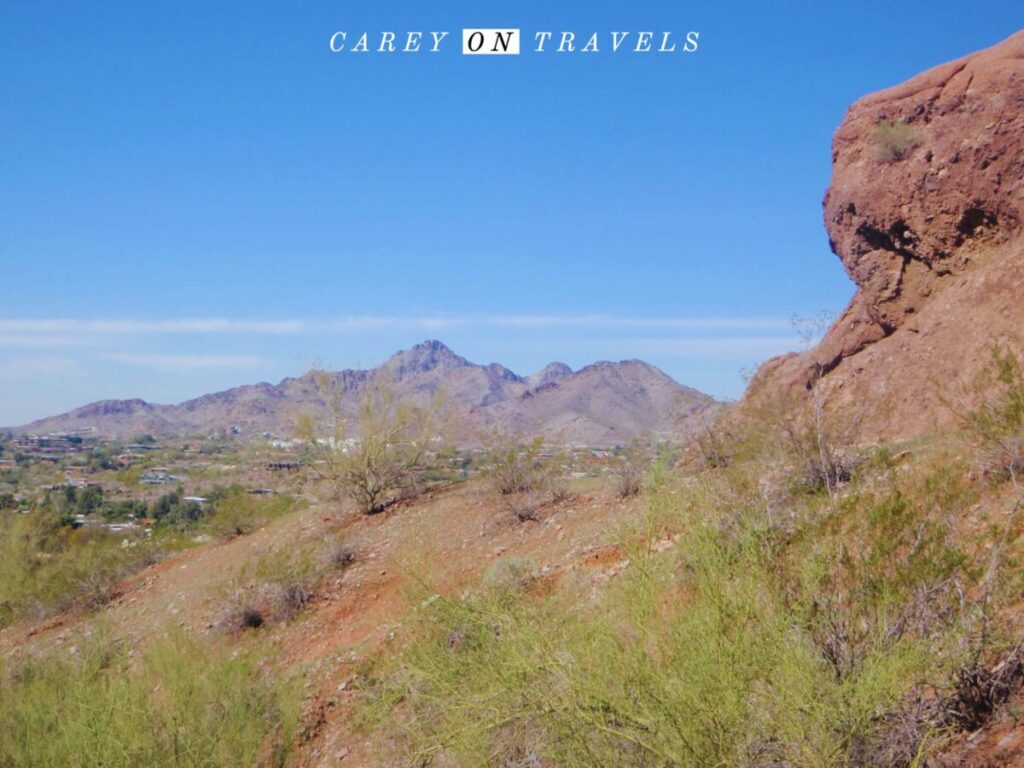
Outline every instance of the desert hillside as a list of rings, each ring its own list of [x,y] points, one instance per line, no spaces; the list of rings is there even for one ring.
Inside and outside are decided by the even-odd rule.
[[[478,768],[651,768],[993,768],[1024,765],[1024,365],[1016,334],[1024,317],[1020,224],[1024,199],[1024,38],[1024,34],[854,104],[834,138],[834,179],[824,201],[829,237],[859,290],[847,310],[816,348],[764,364],[742,404],[711,420],[714,403],[640,362],[601,363],[573,372],[559,363],[523,378],[498,365],[474,366],[434,341],[397,355],[384,368],[399,404],[366,389],[367,372],[328,374],[338,391],[352,394],[353,440],[309,439],[302,446],[192,437],[133,445],[38,444],[0,437],[0,766],[204,766]],[[32,427],[36,431],[105,424],[111,431],[278,428],[293,405],[316,401],[311,377],[243,388],[166,408],[136,402],[98,404]],[[495,426],[496,442],[452,451],[430,438],[421,406],[442,386],[480,427]],[[674,441],[657,432],[681,412],[693,427]],[[592,442],[586,447],[551,444],[555,433]]]

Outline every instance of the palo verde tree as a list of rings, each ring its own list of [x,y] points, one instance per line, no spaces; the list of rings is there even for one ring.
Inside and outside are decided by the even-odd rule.
[[[416,495],[423,487],[430,474],[439,468],[446,443],[443,433],[444,398],[436,394],[427,405],[399,399],[385,373],[357,382],[314,369],[310,374],[317,389],[323,408],[320,414],[307,413],[298,420],[298,435],[305,443],[310,465],[316,474],[353,501],[364,514],[372,515],[383,511],[400,499]]]

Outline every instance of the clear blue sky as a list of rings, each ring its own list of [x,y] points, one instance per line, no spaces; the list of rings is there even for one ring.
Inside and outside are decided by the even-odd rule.
[[[830,137],[851,100],[936,64],[997,42],[1024,26],[1024,3],[1014,2],[461,2],[42,3],[13,0],[0,6],[0,422],[15,424],[101,398],[134,397],[169,403],[226,386],[299,374],[316,359],[333,368],[374,365],[398,349],[435,336],[478,363],[498,360],[525,374],[556,358],[576,367],[596,359],[644,358],[682,381],[725,398],[742,392],[740,370],[797,344],[787,318],[845,306],[853,287],[828,249],[819,204],[828,181]],[[327,43],[332,31],[460,30],[464,25],[609,34],[611,30],[701,32],[696,55],[623,54],[462,57],[455,42],[437,55],[330,54]]]

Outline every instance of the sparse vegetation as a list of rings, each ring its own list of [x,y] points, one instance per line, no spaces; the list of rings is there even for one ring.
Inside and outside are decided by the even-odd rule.
[[[770,586],[774,582],[757,532],[749,531],[732,541],[710,527],[693,530],[678,558],[640,562],[596,612],[576,620],[554,601],[518,597],[507,591],[470,600],[438,599],[425,623],[423,638],[404,656],[397,672],[386,674],[372,700],[394,718],[390,703],[405,700],[408,714],[399,727],[400,755],[382,755],[383,762],[474,765],[531,759],[563,765],[677,765],[754,764],[768,756],[791,765],[838,765],[852,753],[854,738],[867,730],[878,715],[891,710],[927,660],[922,648],[911,642],[872,657],[862,671],[840,682],[829,677],[812,642],[790,624],[784,604]],[[689,579],[678,585],[671,574],[675,568],[685,568]],[[687,597],[666,604],[662,596],[681,592]]]
[[[438,396],[426,406],[398,400],[389,384],[379,376],[361,384],[355,414],[347,414],[344,401],[345,383],[319,371],[310,373],[316,383],[326,409],[323,415],[306,414],[299,420],[298,435],[306,443],[311,465],[318,476],[335,487],[352,500],[364,514],[375,514],[383,511],[400,499],[412,497],[422,490],[428,476],[443,463],[438,458],[444,447],[442,428],[443,397]]]
[[[616,494],[623,499],[638,496],[642,492],[644,478],[650,462],[643,444],[638,440],[633,440],[616,455],[611,471]]]
[[[246,534],[268,521],[294,510],[303,504],[290,495],[259,496],[248,493],[238,485],[220,489],[211,494],[209,503],[211,510],[208,522],[209,530],[218,535],[227,538]]]
[[[496,435],[485,452],[464,452],[456,465],[482,486],[453,492],[481,507],[482,573],[475,587],[455,579],[421,596],[415,619],[387,626],[387,648],[366,661],[346,692],[380,764],[432,766],[651,765],[923,766],[946,735],[981,727],[1015,700],[1024,680],[1020,640],[1004,612],[1024,594],[1016,548],[1024,523],[1007,499],[1019,479],[1024,389],[1015,356],[999,349],[979,406],[963,410],[964,434],[897,446],[850,446],[844,423],[828,415],[820,376],[804,392],[770,401],[701,432],[680,472],[671,446],[558,450],[538,440]],[[312,693],[313,724],[294,738],[294,691],[264,678],[251,653],[316,626],[359,550],[363,562],[341,590],[359,606],[392,578],[394,562],[371,563],[383,553],[376,533],[400,521],[315,516],[318,527],[286,546],[265,536],[232,545],[227,540],[297,508],[291,495],[253,495],[244,484],[214,486],[189,502],[183,486],[151,489],[145,501],[60,487],[47,491],[29,516],[6,510],[0,518],[0,623],[70,607],[101,608],[126,574],[209,532],[247,554],[195,610],[236,659],[213,653],[210,675],[224,664],[248,664],[247,695],[276,703],[243,708],[238,687],[215,702],[231,733],[216,736],[204,720],[180,738],[215,755],[205,764],[222,765],[215,736],[229,742],[247,733],[258,742],[257,754],[238,750],[245,764],[278,764],[321,723],[319,691]],[[90,735],[81,726],[27,715],[58,694],[32,685],[44,676],[65,677],[78,689],[78,652],[59,662],[47,659],[5,670],[1,725],[23,735],[31,726],[91,755],[121,737],[122,721],[106,713]],[[164,702],[148,656],[131,656],[115,644],[89,680],[89,694],[117,709],[130,692],[135,713]],[[623,530],[603,529],[599,546],[583,545],[561,519],[511,530],[486,518],[496,509],[520,522],[587,513],[599,503],[642,494],[629,506],[631,521]],[[384,502],[405,497],[448,471],[432,450],[409,477],[390,484]],[[157,720],[158,734],[137,733],[125,742],[131,759],[160,759],[171,726]],[[97,525],[73,527],[79,514],[90,520],[147,520],[153,536],[114,537]],[[32,754],[21,735],[15,746],[0,745],[0,766],[9,754],[39,766],[53,753]],[[423,518],[443,507],[444,492],[400,520]],[[437,566],[422,538],[414,539],[425,570]],[[400,440],[379,444],[382,457],[410,449]],[[247,730],[253,717],[271,723],[258,739]],[[545,549],[566,537],[556,560]],[[341,455],[338,442],[313,448]],[[572,504],[570,486],[586,503]],[[459,543],[472,548],[476,531]]]
[[[518,591],[528,588],[539,578],[540,568],[536,562],[520,556],[507,556],[496,559],[486,570],[483,581],[484,585],[492,589],[503,591],[507,590]]]
[[[988,393],[979,405],[966,413],[963,418],[969,436],[976,446],[982,468],[987,473],[996,477],[1010,480],[1018,488],[1021,473],[1024,469],[1024,375],[1017,357],[1011,350],[995,347],[992,352],[992,363],[975,388]]]
[[[306,552],[293,552],[283,549],[264,554],[246,567],[229,586],[221,609],[214,623],[222,632],[235,633],[249,629],[257,629],[271,622],[287,623],[292,621],[309,606],[314,597],[319,576],[312,557]]]
[[[875,126],[873,137],[879,159],[885,162],[894,162],[903,158],[914,147],[921,143],[915,127],[903,120],[882,120]]]
[[[834,504],[840,486],[851,479],[859,457],[844,437],[845,430],[840,421],[845,415],[826,412],[822,395],[815,386],[809,391],[783,393],[764,400],[755,409],[755,423],[747,425],[748,432],[744,439],[749,443],[747,450],[753,450],[764,463],[763,486],[782,485],[791,492],[825,493]]]
[[[185,542],[173,532],[164,532],[151,538],[135,540],[125,547],[123,539],[100,530],[75,530],[66,526],[56,516],[38,513],[30,515],[6,515],[0,518],[0,627],[22,617],[42,618],[54,612],[76,608],[96,609],[109,600],[117,583],[131,573],[184,546]]]
[[[507,496],[519,493],[537,491],[549,484],[552,473],[552,463],[545,460],[543,438],[539,436],[527,440],[502,433],[497,433],[489,436],[488,461],[488,474],[499,494]]]
[[[284,766],[298,719],[298,690],[288,677],[260,668],[251,654],[231,654],[194,643],[179,636],[151,645],[139,659],[133,660],[126,644],[98,636],[78,638],[71,652],[23,662],[0,672],[0,733],[0,765],[45,768],[52,766],[130,768],[161,765],[192,766]]]
[[[542,436],[536,436],[529,439],[496,431],[487,437],[488,448],[486,453],[485,470],[504,507],[518,522],[541,521],[541,508],[548,504],[564,502],[572,496],[562,480],[562,468],[563,458],[561,453],[545,446]]]
[[[266,620],[263,610],[249,601],[249,596],[240,591],[235,593],[216,618],[214,626],[220,630],[229,633],[233,633],[253,629],[258,629],[263,626]]]
[[[195,543],[187,534],[206,531],[227,537],[245,533],[270,519],[296,508],[296,500],[290,495],[266,497],[253,496],[237,486],[215,489],[205,506],[185,501],[180,489],[161,495],[148,506],[138,501],[101,502],[102,495],[67,486],[47,493],[31,514],[5,514],[0,517],[0,628],[22,617],[42,618],[53,613],[74,608],[95,610],[113,598],[118,583],[135,572]],[[148,531],[138,526],[117,534],[98,524],[82,525],[75,514],[88,518],[133,522],[151,514]]]
[[[706,470],[723,468],[729,465],[734,457],[736,438],[721,421],[708,424],[700,425],[690,431],[685,438],[687,447],[697,460],[698,468]]]
[[[338,571],[344,571],[354,564],[357,556],[355,548],[342,540],[330,542],[324,553],[323,559],[327,566],[332,569]]]
[[[953,527],[978,500],[956,457],[914,458],[913,473],[901,471],[906,452],[895,457],[884,448],[863,459],[857,475],[847,475],[835,497],[785,487],[779,498],[765,498],[762,475],[778,457],[749,458],[701,475],[685,487],[664,480],[650,496],[648,516],[623,536],[628,566],[589,608],[573,596],[525,589],[538,574],[535,565],[518,557],[499,559],[486,573],[483,591],[460,599],[438,595],[423,602],[423,619],[411,646],[395,660],[381,662],[363,696],[364,725],[377,733],[382,764],[453,765],[752,765],[831,766],[918,765],[950,729],[979,726],[1021,683],[1020,651],[1011,637],[992,632],[993,594],[984,543],[1008,537],[999,525],[957,542]],[[650,544],[676,540],[669,550]]]

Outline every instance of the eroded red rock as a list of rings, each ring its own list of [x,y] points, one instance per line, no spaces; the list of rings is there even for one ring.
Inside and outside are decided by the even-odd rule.
[[[903,84],[860,99],[849,110],[833,139],[833,178],[824,200],[824,216],[832,247],[858,288],[850,304],[817,347],[804,355],[776,359],[764,365],[751,388],[752,394],[772,386],[801,387],[823,374],[832,407],[858,411],[864,438],[917,434],[947,423],[953,416],[944,403],[986,364],[996,341],[1016,346],[1024,335],[1024,270],[1020,234],[1024,213],[1024,31],[998,45],[928,71]]]

